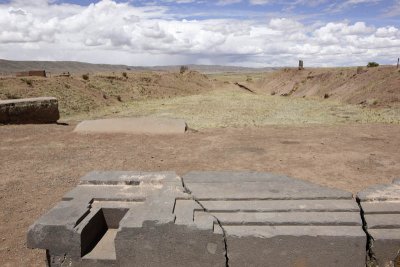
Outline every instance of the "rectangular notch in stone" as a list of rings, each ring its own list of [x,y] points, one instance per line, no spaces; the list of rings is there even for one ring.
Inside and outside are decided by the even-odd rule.
[[[114,241],[119,227],[119,223],[128,211],[126,208],[100,208],[97,212],[87,224],[82,231],[81,236],[81,240],[82,260],[116,260],[115,246]]]

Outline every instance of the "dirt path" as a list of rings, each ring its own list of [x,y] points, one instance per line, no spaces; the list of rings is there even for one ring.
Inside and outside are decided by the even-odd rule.
[[[264,171],[285,174],[325,185],[355,192],[372,184],[379,183],[387,183],[400,174],[400,125],[352,125],[330,126],[296,127],[273,126],[258,128],[203,130],[205,131],[175,136],[141,136],[115,135],[79,136],[71,132],[75,126],[41,125],[28,125],[24,126],[0,126],[0,266],[44,266],[44,256],[42,252],[27,249],[25,240],[27,229],[37,218],[57,202],[64,194],[78,183],[79,177],[92,170],[173,170],[180,174],[193,170],[243,170]]]

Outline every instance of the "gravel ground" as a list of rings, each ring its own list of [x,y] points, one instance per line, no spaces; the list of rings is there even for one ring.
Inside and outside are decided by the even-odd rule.
[[[86,136],[73,133],[74,123],[68,126],[56,125],[38,125],[0,126],[0,266],[44,266],[44,252],[26,249],[26,233],[29,226],[56,203],[68,191],[77,185],[80,177],[91,170],[138,170],[149,171],[172,170],[181,175],[191,170],[247,170],[271,172],[284,174],[324,185],[356,192],[368,186],[378,183],[389,183],[394,178],[400,176],[400,154],[398,150],[400,146],[400,125],[364,124],[289,126],[274,126],[239,128],[209,129],[178,135],[167,136],[125,135],[100,135]]]

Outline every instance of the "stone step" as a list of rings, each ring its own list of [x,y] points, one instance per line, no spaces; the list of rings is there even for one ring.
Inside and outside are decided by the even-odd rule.
[[[341,212],[348,211],[359,212],[359,208],[357,204],[354,200],[343,200],[339,199],[334,201],[330,200],[257,200],[252,200],[248,201],[244,200],[232,201],[202,201],[202,205],[210,212],[229,211],[245,211],[249,212],[253,211],[266,212],[278,212],[301,211],[322,211]]]
[[[394,266],[395,261],[400,262],[400,185],[396,179],[393,184],[379,185],[372,186],[358,193],[357,196],[360,201],[360,205],[363,211],[367,231],[370,236],[370,252],[373,256],[372,261],[376,261],[377,266]]]
[[[211,214],[217,218],[221,222],[223,226],[228,225],[269,225],[273,226],[294,225],[323,225],[330,226],[334,225],[353,226],[362,226],[362,222],[359,213],[355,212],[267,212],[269,213],[261,212],[211,212]],[[198,216],[202,216],[205,212],[201,211],[196,211],[194,217],[195,221]]]

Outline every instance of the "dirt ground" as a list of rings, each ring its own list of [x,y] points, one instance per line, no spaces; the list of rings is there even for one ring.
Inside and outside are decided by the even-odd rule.
[[[301,97],[309,97],[322,99],[326,98],[338,100],[343,103],[354,104],[360,104],[373,107],[398,107],[400,102],[400,71],[394,66],[382,66],[373,68],[361,67],[331,68],[307,68],[303,70],[285,68],[279,71],[266,73],[264,77],[254,83],[247,84],[258,91],[271,94]]]
[[[75,124],[67,126],[59,125],[40,125],[0,126],[0,266],[44,266],[44,252],[27,249],[25,240],[28,227],[38,218],[49,209],[68,191],[77,185],[80,177],[91,170],[140,170],[147,171],[172,170],[181,175],[191,170],[246,170],[272,172],[292,176],[320,184],[356,192],[370,185],[378,183],[389,183],[394,178],[400,176],[400,125],[366,124],[320,126],[269,126],[249,128],[231,128],[209,129],[172,136],[157,136],[107,135],[80,136],[72,132]]]

